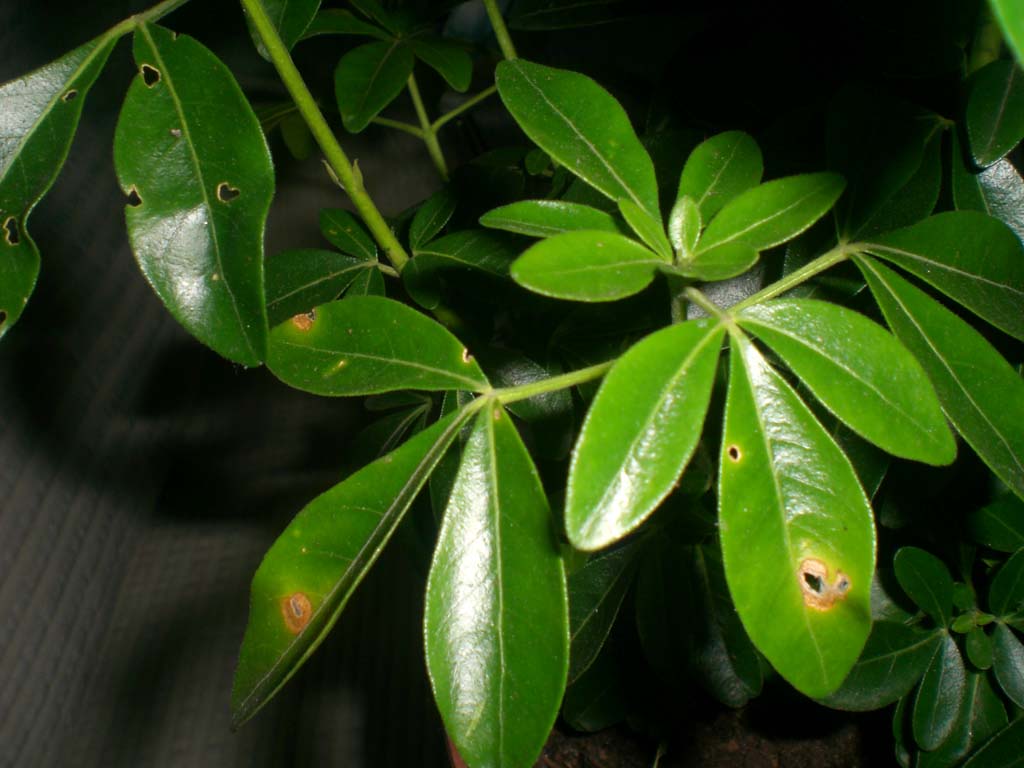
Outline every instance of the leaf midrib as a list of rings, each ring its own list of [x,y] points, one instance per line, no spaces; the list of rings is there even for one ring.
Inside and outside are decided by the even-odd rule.
[[[863,249],[883,258],[887,258],[887,253],[896,254],[932,267],[938,270],[952,273],[969,280],[980,282],[990,285],[1000,290],[1005,290],[1017,294],[1024,300],[1024,290],[1009,284],[1003,283],[976,272],[971,272],[944,262],[938,261],[918,253],[882,243],[863,243]]]

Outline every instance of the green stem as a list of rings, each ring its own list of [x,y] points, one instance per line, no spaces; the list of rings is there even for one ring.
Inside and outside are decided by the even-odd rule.
[[[157,21],[187,3],[190,0],[165,0],[147,9],[123,20],[109,30],[107,34],[113,36],[121,36],[134,31],[136,27],[144,23]]]
[[[456,117],[463,113],[493,94],[497,93],[497,86],[491,86],[485,89],[435,120],[431,127],[434,132],[438,132],[440,128]]]
[[[408,255],[391,230],[364,187],[360,175],[354,171],[353,166],[331,130],[263,6],[262,0],[241,0],[281,79],[325,155],[327,161],[375,239],[395,268],[400,271],[409,260]]]
[[[408,133],[422,140],[424,137],[423,131],[417,126],[405,122],[382,117],[374,117],[371,121],[372,123],[387,127]]]
[[[670,302],[671,320],[673,324],[684,322],[686,318],[688,299],[686,295],[686,289],[693,283],[690,279],[674,274],[666,274],[668,288],[670,295]]]
[[[517,58],[517,54],[501,13],[496,0],[484,0],[485,7],[500,48],[505,59],[512,60]]]
[[[522,400],[539,395],[561,390],[603,377],[616,361],[613,360],[539,381],[517,386],[495,390],[492,397],[501,403],[505,404]]]
[[[722,324],[728,326],[733,324],[730,314],[715,304],[696,288],[689,287],[685,289],[685,295],[688,299],[701,308],[710,316],[718,320]]]
[[[745,308],[779,296],[816,275],[842,262],[859,249],[856,244],[841,244],[826,253],[735,305],[730,309],[735,313]]]
[[[432,125],[427,114],[414,74],[410,74],[407,86],[420,124],[423,140],[438,172],[444,182],[448,180],[448,171],[446,162]]]

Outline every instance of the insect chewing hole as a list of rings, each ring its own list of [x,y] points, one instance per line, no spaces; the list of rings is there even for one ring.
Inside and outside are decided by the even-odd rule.
[[[281,612],[287,629],[293,634],[297,634],[302,631],[309,622],[312,615],[312,606],[308,597],[299,591],[283,598],[281,602]]]
[[[798,569],[799,577],[799,582],[805,605],[811,608],[821,611],[827,611],[833,608],[836,603],[845,600],[850,586],[850,579],[841,571],[836,571],[834,580],[830,583],[828,566],[821,560],[814,558],[805,558]]]
[[[12,215],[6,219],[3,226],[5,233],[5,241],[10,245],[14,246],[20,244],[20,234],[17,221]]]
[[[75,89],[69,89],[62,97],[62,101],[66,102],[70,102],[74,100],[78,95],[78,91]]]
[[[737,445],[733,444],[727,448],[727,453],[731,461],[735,462],[739,461],[741,457],[741,453]]]
[[[140,69],[144,84],[150,88],[154,87],[161,79],[161,72],[150,64],[142,64]]]
[[[813,591],[819,594],[822,593],[824,586],[823,582],[820,576],[807,572],[803,572],[803,578],[808,587]]]
[[[472,356],[467,348],[463,348],[461,358],[464,364],[468,364],[473,360]]]
[[[240,190],[232,187],[226,182],[221,182],[217,188],[217,197],[222,202],[227,203],[237,198],[240,194]]]
[[[311,329],[316,317],[315,310],[312,310],[307,313],[301,313],[292,317],[291,321],[294,327],[301,331],[308,331]]]
[[[138,192],[136,187],[133,185],[129,190],[127,197],[127,205],[134,208],[140,207],[142,203],[142,199]]]

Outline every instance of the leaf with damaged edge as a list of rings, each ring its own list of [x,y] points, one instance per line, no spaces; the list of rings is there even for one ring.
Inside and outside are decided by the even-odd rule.
[[[881,235],[864,244],[863,249],[916,275],[994,325],[1017,338],[1024,338],[1024,246],[1011,229],[997,219],[975,211],[956,211],[938,214],[909,227]]]
[[[257,0],[262,6],[268,18],[287,49],[291,49],[304,35],[319,10],[321,0]],[[260,56],[269,61],[271,57],[247,12],[246,19],[254,43]]]
[[[469,766],[530,766],[536,760],[555,721],[566,685],[569,650],[566,580],[547,500],[535,467],[508,414],[493,403],[480,412],[466,446],[438,540],[428,580],[424,623],[427,663],[434,694],[448,734]]]
[[[308,316],[299,316],[274,328],[271,333],[267,364],[272,373],[287,384],[301,390],[327,396],[365,395],[404,389],[435,391],[462,389],[480,392],[488,389],[487,379],[461,342],[436,321],[396,301],[373,296],[347,298],[319,306]]]
[[[270,153],[256,117],[227,67],[195,39],[149,24],[141,24],[134,33],[134,57],[141,71],[131,82],[117,125],[114,143],[115,166],[122,189],[140,202],[126,206],[126,216],[131,247],[145,276],[175,318],[197,338],[228,359],[246,365],[258,365],[266,355],[267,332],[263,272],[263,234],[275,183]]]
[[[952,578],[944,563],[933,555],[919,548],[910,546],[899,549],[894,558],[894,567],[896,576],[901,588],[914,602],[920,608],[934,620],[939,627],[948,627],[952,620],[953,598],[954,589]]]
[[[593,80],[580,74],[515,59],[500,62],[496,71],[496,82],[500,96],[515,120],[530,138],[560,164],[614,201],[624,198],[630,199],[652,217],[660,219],[657,183],[652,161],[640,142],[625,111],[611,95]]]
[[[915,741],[924,750],[935,750],[952,733],[963,707],[966,682],[966,670],[955,640],[947,634],[935,652],[916,694],[912,716],[912,728]]]
[[[822,301],[794,299],[771,301],[744,310],[736,320],[767,344],[797,375],[823,404],[858,434],[894,455],[938,465],[950,463],[956,456],[956,444],[933,388],[920,364],[890,333],[860,314],[840,306]]]
[[[448,188],[443,188],[427,199],[417,210],[410,225],[409,238],[409,244],[414,253],[433,239],[448,223],[455,211],[457,200]]]
[[[445,273],[457,270],[483,273],[502,278],[507,276],[510,264],[519,252],[520,246],[516,240],[502,233],[483,230],[468,230],[447,235],[419,248],[414,257],[402,271],[402,280],[411,297],[422,306],[428,309],[437,308],[441,301],[438,279]]]
[[[351,213],[343,209],[322,209],[319,214],[319,227],[324,237],[342,252],[367,261],[374,261],[379,257],[376,245],[357,218]]]
[[[388,41],[392,39],[388,33],[373,24],[363,21],[347,10],[331,8],[319,11],[306,29],[303,35],[303,40],[319,35],[330,34],[351,35],[372,37],[384,41]]]
[[[726,577],[737,612],[753,643],[784,678],[806,695],[819,698],[836,691],[859,656],[871,629],[870,600],[875,557],[875,534],[871,508],[849,461],[791,387],[769,365],[750,340],[738,331],[732,333],[730,373],[720,460],[719,523]]]
[[[992,580],[989,590],[989,610],[998,617],[1007,618],[1014,616],[1024,610],[1024,549],[1018,551],[1005,562]]]
[[[369,123],[403,91],[414,67],[414,56],[409,47],[398,40],[387,42],[373,42],[362,45],[346,53],[339,62],[335,70],[335,95],[345,129],[353,133],[358,133],[365,129]]]
[[[316,306],[336,299],[364,269],[375,269],[374,264],[338,252],[315,249],[296,249],[279,253],[268,259],[265,267],[267,311],[269,324],[274,326],[300,313],[307,313]]]
[[[715,135],[697,146],[686,161],[678,186],[677,199],[687,195],[695,200],[704,221],[710,220],[729,202],[740,194],[760,184],[763,173],[763,160],[761,152],[755,140],[747,134],[739,131],[731,131]]]
[[[973,159],[981,167],[986,167],[1006,155],[1024,136],[1024,75],[1016,62],[1009,60],[998,60],[988,64],[971,77],[965,117],[967,134]]]
[[[372,463],[310,502],[295,518],[268,551],[253,579],[248,624],[241,649],[232,692],[232,717],[235,727],[249,719],[279,690],[324,639],[362,579],[375,562],[438,461],[474,411],[465,408],[421,432],[392,453]]]
[[[988,505],[971,513],[967,521],[967,527],[974,540],[998,551],[1012,553],[1024,547],[1024,501],[1011,494],[1007,494]]]
[[[537,243],[522,254],[511,266],[511,275],[516,282],[534,292],[556,298],[593,302],[613,301],[638,293],[652,282],[657,267],[666,264],[661,258],[641,244],[616,233],[584,230],[559,234]]]
[[[995,676],[1006,695],[1019,707],[1024,708],[1024,645],[1011,629],[1001,622],[995,625],[993,637],[993,664]]]
[[[50,187],[64,164],[81,115],[86,95],[105,65],[118,36],[106,33],[33,72],[6,83],[0,89],[0,241],[0,339],[20,317],[35,286],[40,267],[39,252],[27,228],[27,221],[34,207]]]
[[[591,230],[626,234],[623,229],[610,214],[583,204],[554,200],[525,200],[493,209],[481,216],[479,222],[482,226],[534,237],[548,237],[570,231]]]
[[[975,329],[926,294],[878,262],[864,257],[854,257],[891,329],[922,365],[934,385],[944,410],[956,428],[989,467],[1019,496],[1024,498],[1024,382],[997,351]]]
[[[407,41],[415,56],[432,68],[457,92],[462,93],[466,91],[471,83],[473,63],[471,56],[463,46],[451,41],[436,37],[416,37]]]

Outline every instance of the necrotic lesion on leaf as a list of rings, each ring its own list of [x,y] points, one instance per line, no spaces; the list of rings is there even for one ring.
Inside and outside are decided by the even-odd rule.
[[[78,95],[78,91],[75,89],[70,89],[63,95],[62,100],[65,102],[70,102],[74,100]]]
[[[285,624],[289,632],[297,635],[309,622],[312,616],[312,606],[308,597],[300,591],[281,599],[281,609]]]
[[[316,317],[315,310],[311,310],[307,313],[303,313],[296,315],[291,318],[291,322],[294,327],[301,331],[309,331],[312,327]]]
[[[837,570],[834,580],[829,581],[829,568],[824,562],[816,558],[805,558],[800,565],[798,579],[805,604],[810,607],[822,611],[828,611],[838,602],[846,599],[850,586],[849,578],[841,571]]]
[[[239,189],[233,187],[226,181],[220,183],[217,188],[217,197],[222,202],[227,203],[237,198],[241,194]]]
[[[146,86],[150,88],[154,87],[161,80],[161,74],[158,69],[149,64],[142,64],[140,70],[143,81]]]
[[[20,232],[19,232],[17,220],[13,216],[6,219],[3,226],[5,232],[4,237],[5,241],[10,245],[14,246],[20,244]]]

